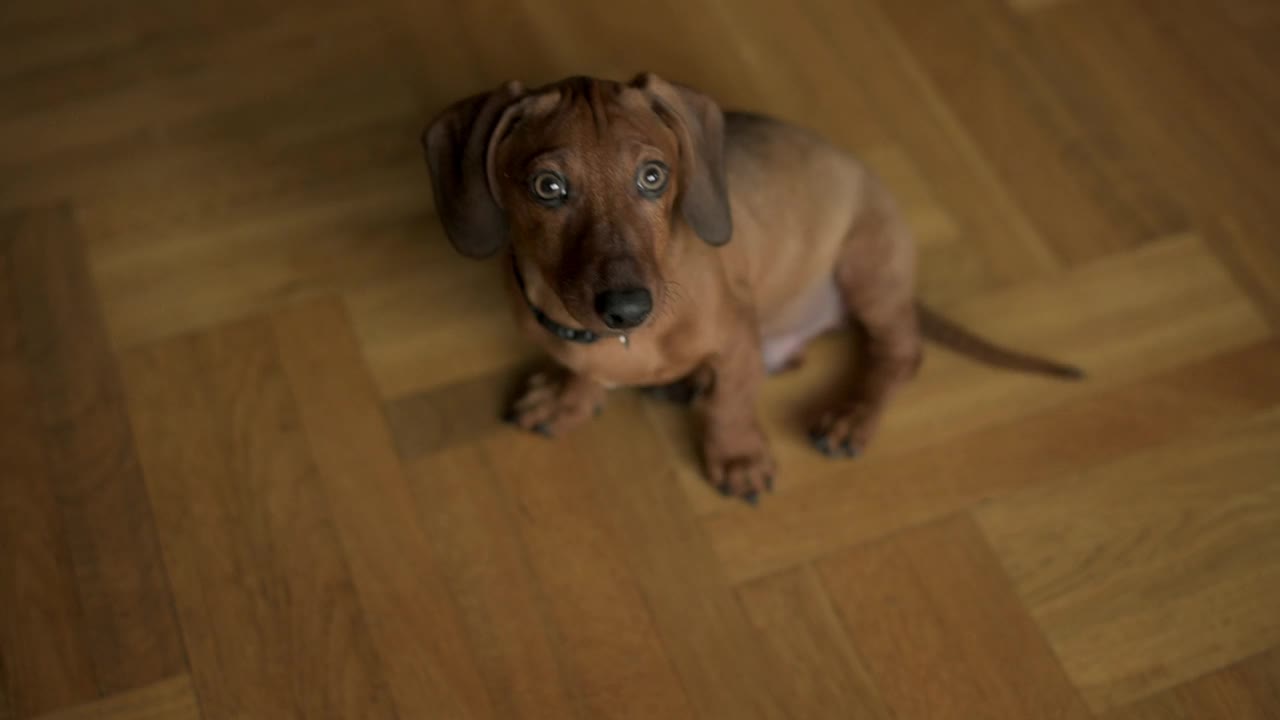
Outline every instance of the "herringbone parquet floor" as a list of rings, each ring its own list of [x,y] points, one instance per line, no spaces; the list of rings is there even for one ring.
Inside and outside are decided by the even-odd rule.
[[[0,20],[0,719],[571,718],[746,718],[1226,720],[1280,719],[1280,69],[1280,5],[1270,0],[830,0],[656,0],[648,3],[233,0],[6,2]],[[760,404],[784,470],[777,491],[756,509],[723,500],[700,482],[684,412],[620,391],[600,420],[560,441],[520,435],[499,422],[499,403],[535,354],[513,330],[497,288],[502,266],[454,257],[434,218],[417,136],[429,116],[454,99],[513,77],[533,84],[573,73],[626,78],[645,69],[703,88],[729,107],[765,111],[813,127],[868,160],[898,194],[922,245],[923,296],[991,337],[1083,364],[1090,382],[1070,385],[993,371],[935,349],[865,458],[835,465],[807,449],[797,416],[841,374],[850,339],[824,338],[800,371],[771,380]]]

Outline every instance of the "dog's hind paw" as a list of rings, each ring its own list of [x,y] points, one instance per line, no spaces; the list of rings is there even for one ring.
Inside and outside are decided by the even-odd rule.
[[[867,446],[875,429],[877,415],[871,408],[862,404],[855,404],[847,408],[827,413],[809,430],[809,438],[812,445],[825,456],[832,458],[856,458]]]

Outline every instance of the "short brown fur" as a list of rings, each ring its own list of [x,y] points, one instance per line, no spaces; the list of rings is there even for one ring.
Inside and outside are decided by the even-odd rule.
[[[523,329],[560,364],[562,372],[534,374],[512,411],[512,420],[524,429],[559,435],[598,412],[610,387],[692,383],[704,422],[703,457],[708,479],[723,492],[755,501],[761,491],[771,489],[776,466],[754,410],[757,389],[768,373],[795,364],[806,341],[851,319],[865,332],[865,369],[852,395],[820,417],[810,432],[816,447],[830,456],[853,456],[867,446],[894,391],[913,376],[921,363],[921,325],[937,340],[994,365],[1064,377],[1080,377],[1076,369],[996,347],[918,305],[915,298],[915,248],[910,234],[888,191],[856,159],[809,132],[762,116],[722,112],[713,100],[696,91],[646,73],[627,84],[577,77],[530,91],[515,83],[458,102],[435,119],[424,136],[438,210],[450,239],[463,254],[483,258],[506,246],[517,272],[508,271],[511,306]],[[597,294],[617,287],[641,287],[652,293],[653,310],[620,344],[592,305]],[[568,198],[554,209],[531,200],[530,176],[548,168],[567,178]],[[657,198],[635,192],[637,168],[654,160],[670,167],[669,185]],[[592,344],[568,342],[542,328],[529,309],[530,303],[559,324],[603,336]]]

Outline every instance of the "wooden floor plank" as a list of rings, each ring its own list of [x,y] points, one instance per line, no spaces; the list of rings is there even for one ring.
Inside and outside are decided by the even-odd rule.
[[[1103,720],[1200,720],[1204,718],[1219,718],[1235,720],[1270,720],[1280,716],[1280,650],[1272,649],[1210,674],[1195,679],[1128,706],[1124,706],[1102,716]]]
[[[1280,150],[1280,94],[1277,84],[1280,73],[1252,43],[1240,41],[1237,26],[1227,12],[1218,13],[1204,12],[1204,7],[1193,0],[1172,0],[1166,3],[1158,3],[1151,0],[1136,0],[1149,9],[1159,28],[1174,38],[1178,49],[1186,56],[1188,63],[1215,80],[1219,91],[1231,100],[1230,111],[1236,114],[1236,123],[1255,127],[1254,141],[1259,150],[1274,158]]]
[[[431,206],[421,188],[422,159],[404,151],[413,145],[421,120],[414,111],[386,98],[386,87],[363,78],[351,78],[327,87],[323,113],[307,113],[317,105],[315,88],[301,87],[256,103],[168,130],[165,142],[150,134],[126,137],[48,158],[32,169],[30,182],[0,185],[0,195],[20,200],[28,195],[75,194],[85,223],[97,237],[95,260],[105,266],[178,241],[173,231],[199,236],[217,228],[233,231],[251,224],[345,202],[376,190],[421,214]],[[133,182],[126,185],[109,183],[111,166],[127,161],[134,171]],[[287,118],[281,123],[261,123],[263,117]]]
[[[541,356],[535,345],[517,331],[502,285],[504,267],[494,261],[480,262],[458,257],[449,246],[441,228],[433,227],[419,240],[425,257],[412,263],[410,273],[356,289],[349,295],[352,317],[375,378],[384,397],[391,398],[432,390],[515,369]]]
[[[400,455],[408,461],[454,447],[477,442],[505,427],[501,420],[513,398],[523,374],[519,371],[504,371],[396,398],[387,403],[387,411]]]
[[[432,547],[415,514],[413,496],[394,449],[376,389],[368,375],[342,302],[333,298],[297,305],[278,314],[273,321],[281,357],[314,457],[327,505],[349,564],[362,611],[370,618],[370,631],[401,717],[443,716],[465,718],[490,717],[492,712],[460,623],[461,618],[439,574]]]
[[[76,80],[77,75],[63,72],[30,79],[17,78],[15,106],[24,111],[0,119],[4,131],[0,151],[14,161],[36,161],[49,152],[92,144],[142,129],[151,129],[211,114],[302,85],[321,86],[324,79],[359,70],[352,61],[362,48],[376,47],[377,26],[366,9],[340,5],[328,9],[312,4],[306,14],[274,13],[269,16],[235,16],[222,31],[201,20],[202,13],[168,11],[164,5],[136,8],[132,22],[151,34],[151,43],[140,43],[141,57],[131,58],[125,53],[115,81],[82,89],[81,101],[70,105],[47,93],[51,79],[61,80],[54,89]],[[316,33],[325,33],[333,40],[327,53],[305,39]],[[274,73],[254,72],[256,62],[271,61]]]
[[[746,583],[737,590],[752,621],[764,640],[769,652],[775,655],[785,670],[771,681],[786,697],[786,706],[793,716],[858,718],[868,720],[887,720],[893,716],[881,697],[861,658],[849,642],[820,580],[810,567],[805,566]]]
[[[1123,191],[1130,183],[1114,181],[1135,171],[1125,149],[1088,143],[1078,110],[1061,93],[1063,88],[1053,82],[1052,58],[1042,56],[1046,49],[1030,40],[1003,0],[964,0],[948,3],[915,0],[878,3],[933,83],[1023,207],[1036,221],[1039,229],[1062,257],[1077,263],[1141,244],[1146,240],[1186,228],[1161,222],[1160,214],[1144,206],[1140,197],[1126,197]]]
[[[644,477],[620,472],[620,461],[590,450],[611,437],[599,421],[555,442],[512,430],[490,439],[483,446],[501,486],[516,508],[513,520],[548,608],[569,681],[577,690],[586,717],[694,717],[695,713],[728,710],[699,704],[725,690],[682,682],[681,673],[699,660],[680,654],[692,650],[667,634],[643,584],[644,569],[633,567],[628,545],[651,538],[627,537],[609,512],[608,483],[661,483],[661,476]],[[755,691],[743,697],[730,699],[731,706],[754,716]],[[641,469],[659,463],[661,456],[650,458]],[[576,458],[570,466],[563,463],[565,457]]]
[[[425,246],[412,237],[412,229],[420,224],[422,215],[411,216],[420,190],[401,188],[393,192],[371,187],[282,215],[250,220],[236,227],[184,233],[179,240],[164,236],[149,244],[123,249],[104,248],[95,254],[94,269],[100,284],[112,337],[118,347],[127,348],[254,315],[260,310],[366,285],[372,277],[384,283],[399,276],[403,268],[423,269]]]
[[[840,49],[829,43],[824,30],[803,13],[773,13],[769,3],[763,0],[745,0],[734,5],[732,11],[719,13],[715,25],[718,41],[735,50],[729,54],[741,64],[743,78],[734,83],[747,82],[755,92],[741,99],[742,106],[735,106],[736,93],[727,89],[725,102],[741,110],[766,113],[787,121],[803,125],[821,134],[840,146],[860,154],[889,142],[890,136],[872,103],[873,98],[845,75],[841,64]],[[671,70],[689,78],[684,81],[715,91],[726,82],[723,76],[705,67]],[[795,40],[785,47],[769,44],[767,39],[780,34]]]
[[[1274,184],[1280,148],[1264,112],[1249,108],[1253,93],[1243,92],[1232,75],[1211,71],[1207,64],[1218,60],[1200,60],[1205,48],[1221,46],[1207,39],[1218,23],[1202,7],[1188,2],[1181,11],[1173,4],[1149,0],[1067,3],[1059,10],[1031,19],[1037,42],[1058,48],[1080,95],[1087,95],[1117,143],[1132,149],[1132,157],[1143,166],[1145,173],[1184,208],[1185,214],[1204,231],[1212,246],[1272,318],[1273,326],[1280,322],[1280,252],[1269,238],[1280,232],[1280,223],[1267,188]],[[1244,55],[1238,71],[1251,78],[1267,71],[1256,59],[1248,59],[1246,50],[1207,50],[1208,54]],[[1164,120],[1174,114],[1180,122],[1171,123]]]
[[[0,238],[0,429],[0,576],[0,678],[0,718],[7,720],[26,718],[97,697],[97,680],[79,596],[73,564],[66,540],[66,530],[57,502],[52,464],[53,452],[45,438],[37,391],[25,360],[18,355],[17,317],[11,279],[12,265],[7,251],[10,237]]]
[[[187,336],[127,354],[123,364],[143,467],[186,640],[194,684],[206,718],[257,717],[396,717],[325,501],[298,414],[277,355],[275,338],[267,321],[249,321],[201,335]]]
[[[934,720],[982,718],[1017,720],[1028,718],[1088,720],[1091,715],[1015,594],[971,518],[958,516],[823,560],[819,567],[824,583],[855,647],[865,659],[886,701],[899,720]]]
[[[36,720],[201,720],[202,716],[196,695],[189,676],[183,675],[120,694],[108,696],[88,704],[42,716]]]
[[[977,516],[1032,614],[1048,635],[1071,677],[1098,711],[1135,700],[1280,644],[1280,617],[1272,604],[1257,601],[1280,593],[1280,486],[1276,481],[1280,454],[1280,404],[1251,419],[1234,422],[1072,477],[1069,482],[1039,484],[983,508]]]
[[[1063,258],[1021,206],[984,156],[981,148],[931,79],[921,59],[914,55],[888,18],[874,3],[819,0],[798,6],[825,34],[846,68],[876,68],[875,72],[846,71],[849,82],[857,84],[869,97],[871,107],[883,116],[882,124],[891,130],[893,138],[916,158],[943,206],[959,219],[963,242],[981,255],[995,284],[1012,284],[1061,267]]]
[[[1218,423],[1259,411],[1280,401],[1280,389],[1272,380],[1280,355],[1280,345],[1269,342],[1156,375],[1107,392],[1081,398],[1049,411],[931,444],[928,448],[858,460],[843,479],[770,498],[769,513],[725,512],[708,519],[708,530],[729,575],[737,580],[756,577],[851,544],[866,541],[955,511],[1029,483],[1071,476],[1072,472],[1165,443],[1178,442]]]
[[[546,596],[534,575],[518,530],[517,514],[523,511],[501,487],[484,451],[477,446],[459,445],[423,457],[409,466],[417,504],[446,582],[441,586],[454,599],[491,698],[496,718],[557,718],[594,717],[598,712],[614,713],[614,708],[586,713],[583,704],[601,702],[591,697],[601,676],[594,672],[571,676],[569,649],[552,624],[554,599]],[[627,689],[619,688],[616,692],[624,698]]]
[[[23,353],[35,386],[40,411],[50,443],[51,481],[64,521],[96,674],[102,692],[110,694],[148,685],[186,670],[184,651],[144,482],[137,461],[133,435],[113,350],[103,325],[94,284],[87,267],[84,242],[70,210],[64,207],[25,214],[13,232],[10,250]]]
[[[919,256],[917,271],[917,293],[922,301],[931,305],[945,305],[976,296],[1007,284],[1007,279],[999,277],[981,248],[964,234],[957,214],[943,205],[932,178],[925,175],[918,159],[910,156],[899,145],[885,145],[868,149],[862,155],[869,168],[890,188],[914,238]]]
[[[561,440],[578,460],[583,473],[561,474],[559,481],[571,491],[593,496],[598,506],[598,517],[611,536],[622,540],[617,546],[631,571],[680,679],[701,716],[785,717],[788,711],[773,689],[773,678],[788,670],[769,655],[720,567],[704,532],[667,464],[660,438],[655,430],[641,420],[640,399],[634,394],[618,394],[610,399],[604,414],[579,433]]]

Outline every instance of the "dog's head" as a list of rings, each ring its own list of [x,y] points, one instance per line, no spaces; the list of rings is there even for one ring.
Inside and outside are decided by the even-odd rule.
[[[723,159],[723,116],[716,103],[701,94],[646,73],[627,84],[576,77],[531,91],[514,82],[454,104],[433,121],[423,136],[437,211],[449,239],[460,253],[475,258],[488,257],[510,242],[523,269],[537,273],[577,322],[590,329],[626,330],[642,324],[666,295],[668,271],[682,223],[712,246],[727,243],[732,232]]]

